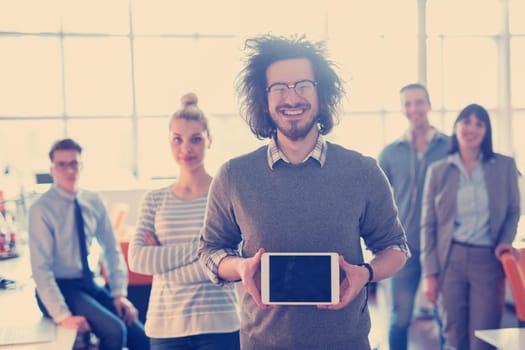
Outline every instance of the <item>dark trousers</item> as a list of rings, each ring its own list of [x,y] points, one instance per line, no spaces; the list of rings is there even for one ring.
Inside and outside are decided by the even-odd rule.
[[[56,281],[65,301],[73,315],[84,316],[90,325],[94,334],[100,339],[99,350],[120,350],[127,345],[129,350],[148,350],[150,346],[148,337],[145,335],[143,325],[138,321],[128,326],[118,316],[115,308],[113,304],[113,298],[106,289],[96,286],[85,288],[82,283],[82,279],[60,279]],[[50,317],[47,311],[37,294],[37,303],[44,316]]]
[[[141,322],[145,324],[146,317],[152,285],[128,285],[128,295],[127,297],[133,304],[137,309],[139,313],[138,317]]]
[[[239,331],[230,333],[204,334],[183,337],[171,338],[151,338],[151,349],[154,350],[240,350]]]

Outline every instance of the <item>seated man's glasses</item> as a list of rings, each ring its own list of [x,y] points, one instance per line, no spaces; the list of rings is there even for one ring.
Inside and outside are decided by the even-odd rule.
[[[284,97],[289,93],[289,89],[293,88],[298,96],[305,97],[310,96],[313,92],[317,84],[317,82],[313,80],[301,80],[291,84],[279,82],[274,83],[269,86],[265,89],[267,93],[271,96],[276,97]]]
[[[66,162],[61,162],[53,163],[53,166],[59,171],[65,171],[69,168],[70,168],[75,171],[81,168],[82,164],[79,162],[75,160],[76,161]]]

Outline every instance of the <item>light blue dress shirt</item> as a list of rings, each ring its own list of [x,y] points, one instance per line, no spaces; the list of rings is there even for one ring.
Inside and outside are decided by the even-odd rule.
[[[74,202],[75,196],[53,185],[50,189],[39,198],[30,208],[28,228],[31,267],[36,286],[37,292],[47,310],[56,323],[72,315],[54,279],[73,279],[82,277],[82,266],[80,255],[77,229],[75,223]],[[93,191],[79,190],[76,197],[81,207],[85,225],[86,243],[89,255],[94,238],[98,242],[102,250],[108,273],[109,284],[113,296],[127,296],[128,271],[119,245],[116,239],[105,207],[99,195]]]
[[[456,213],[453,237],[455,241],[477,245],[491,247],[495,245],[490,236],[488,196],[481,157],[469,177],[458,152],[449,157],[450,161],[458,167],[460,171],[460,178],[458,192],[456,201]]]

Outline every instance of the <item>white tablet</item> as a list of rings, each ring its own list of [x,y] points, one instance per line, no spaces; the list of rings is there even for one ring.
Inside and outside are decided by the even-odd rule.
[[[333,304],[339,303],[339,288],[340,284],[338,254],[334,253],[275,253],[267,252],[262,255],[261,266],[261,296],[263,304],[290,305],[310,305]]]

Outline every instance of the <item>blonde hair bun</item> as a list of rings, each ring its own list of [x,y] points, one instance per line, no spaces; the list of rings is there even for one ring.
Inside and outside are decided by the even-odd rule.
[[[196,106],[198,101],[198,98],[196,94],[192,92],[190,92],[182,96],[181,101],[182,107],[185,108],[191,106]]]

